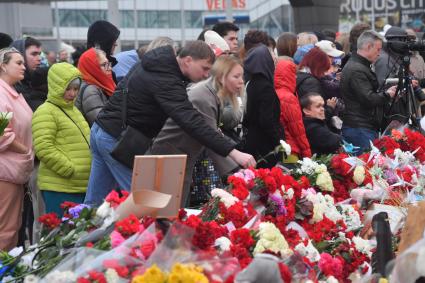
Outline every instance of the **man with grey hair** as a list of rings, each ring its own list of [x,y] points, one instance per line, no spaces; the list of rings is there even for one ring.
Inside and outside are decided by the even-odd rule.
[[[370,142],[378,137],[378,132],[381,126],[383,115],[383,108],[395,94],[397,88],[394,86],[385,91],[378,92],[379,86],[376,75],[372,68],[372,64],[375,63],[379,56],[382,48],[383,39],[379,34],[371,30],[367,30],[362,33],[358,39],[357,44],[357,53],[352,55],[342,71],[341,84],[341,91],[344,102],[346,106],[343,118],[343,126],[342,130],[343,138],[348,142],[360,148],[355,153],[360,154],[369,148]]]

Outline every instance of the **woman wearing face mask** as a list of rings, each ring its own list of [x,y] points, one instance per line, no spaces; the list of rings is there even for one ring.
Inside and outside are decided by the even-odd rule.
[[[21,214],[23,204],[24,192],[23,184],[28,181],[33,168],[33,164],[34,156],[32,148],[31,123],[32,111],[21,94],[17,93],[13,86],[24,78],[25,69],[23,56],[15,48],[6,48],[0,50],[0,112],[5,113],[12,113],[12,117],[8,125],[0,139],[0,192],[1,196],[0,217],[0,250],[9,250],[16,246],[18,239],[18,232],[21,225]]]
[[[91,126],[95,120],[98,114],[113,93],[116,86],[112,76],[112,72],[111,65],[106,56],[106,53],[99,49],[91,48],[83,53],[79,60],[78,68],[82,75],[83,82],[80,89],[80,92],[75,103],[76,107],[81,111],[89,125]]]
[[[40,166],[38,174],[38,185],[42,193],[46,206],[46,212],[55,212],[61,216],[60,204],[64,201],[72,201],[78,203],[83,203],[90,173],[91,157],[89,143],[90,129],[81,112],[73,105],[79,90],[81,81],[79,70],[68,63],[57,63],[52,66],[48,73],[48,96],[46,102],[40,106],[34,114],[32,122],[32,130],[36,155],[40,161]]]
[[[219,131],[219,127],[222,121],[224,103],[228,102],[234,105],[233,109],[237,109],[237,97],[240,96],[244,86],[243,77],[243,69],[239,60],[233,56],[221,56],[216,61],[212,68],[211,72],[212,76],[208,79],[195,85],[188,93],[189,99],[193,105],[204,117],[208,124],[215,128]],[[190,185],[192,178],[192,172],[195,164],[204,147],[176,124],[172,119],[168,119],[161,131],[155,139],[153,144],[146,154],[188,154],[185,178],[183,188],[182,206],[184,207],[187,203],[190,190]],[[228,174],[239,167],[232,159],[219,156],[211,152],[209,155],[213,160],[217,168],[221,175]]]

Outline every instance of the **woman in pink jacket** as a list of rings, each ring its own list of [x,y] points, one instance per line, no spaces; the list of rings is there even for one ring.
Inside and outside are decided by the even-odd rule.
[[[0,193],[1,197],[0,214],[0,250],[9,250],[16,246],[18,238],[18,232],[21,225],[21,212],[23,203],[24,191],[23,185],[28,181],[33,168],[33,164],[34,156],[32,146],[31,123],[32,111],[21,94],[17,93],[13,86],[18,82],[24,78],[24,73],[25,69],[23,56],[15,48],[6,48],[0,50],[0,112],[14,114],[3,134],[0,138]]]

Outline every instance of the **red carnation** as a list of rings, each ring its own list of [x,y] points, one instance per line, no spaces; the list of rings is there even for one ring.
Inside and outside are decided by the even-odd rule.
[[[43,215],[38,218],[38,221],[43,224],[43,225],[49,229],[53,229],[60,225],[61,221],[56,213],[52,212]]]
[[[342,278],[343,270],[343,263],[340,258],[333,258],[330,254],[326,253],[322,253],[319,261],[318,266],[323,273],[328,277],[333,275],[336,279],[340,279]]]
[[[248,249],[252,246],[255,242],[250,233],[250,231],[249,229],[241,228],[242,229],[238,229],[231,232],[230,237],[232,244],[236,245],[240,245]]]
[[[139,220],[135,215],[131,214],[131,215],[124,219],[115,223],[115,228],[124,238],[128,238],[134,234],[140,231],[140,225],[141,227]]]

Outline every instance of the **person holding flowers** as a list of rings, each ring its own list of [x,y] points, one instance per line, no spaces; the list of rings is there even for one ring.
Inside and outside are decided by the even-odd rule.
[[[0,250],[9,250],[16,246],[18,239],[18,232],[21,225],[21,217],[24,194],[24,190],[23,185],[28,181],[33,168],[34,155],[32,147],[31,124],[32,111],[21,94],[16,91],[13,86],[24,78],[25,68],[24,57],[14,48],[6,48],[0,50],[0,112],[7,114],[10,121],[0,137],[0,192],[2,199],[0,210]]]
[[[48,94],[46,102],[39,107],[34,114],[32,124],[35,152],[40,161],[40,166],[38,176],[38,185],[42,193],[46,206],[46,212],[55,212],[61,216],[60,204],[65,201],[72,201],[78,203],[83,203],[90,173],[91,159],[89,142],[90,138],[90,129],[82,114],[74,105],[81,83],[81,75],[77,68],[68,63],[57,63],[52,66],[48,73]]]

